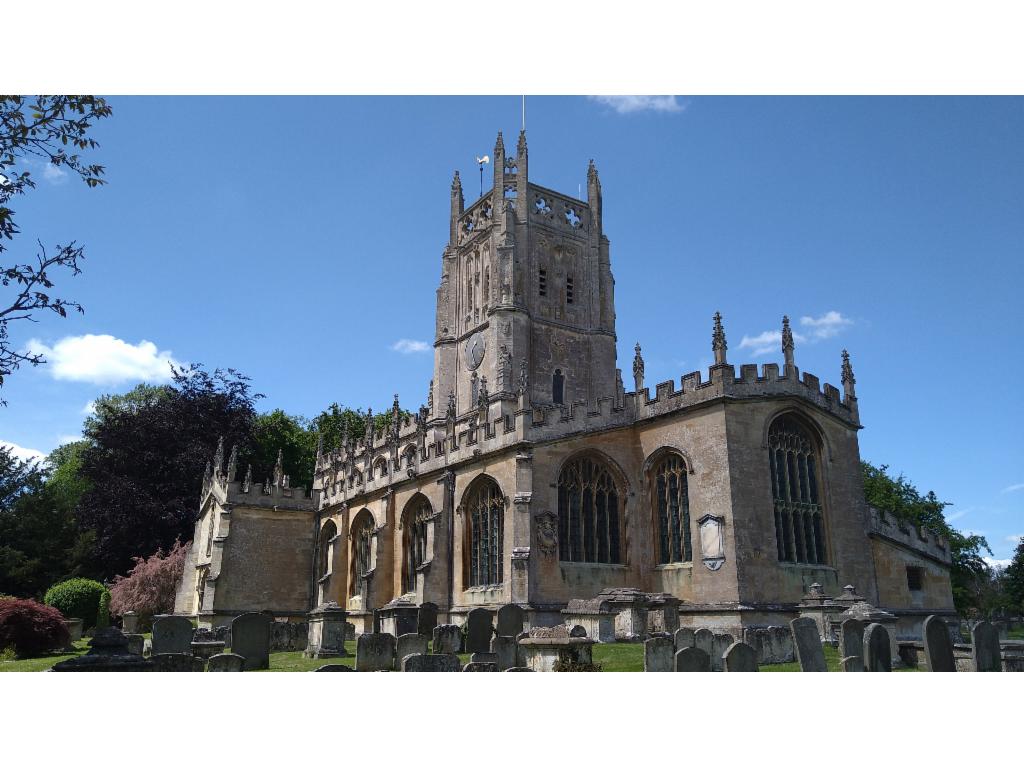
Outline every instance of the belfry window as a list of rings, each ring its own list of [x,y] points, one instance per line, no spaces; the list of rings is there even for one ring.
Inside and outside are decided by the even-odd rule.
[[[560,369],[556,369],[552,377],[552,402],[555,404],[563,404],[564,400],[564,377]]]
[[[663,564],[692,561],[692,549],[688,495],[687,467],[679,455],[669,454],[663,458],[651,469],[650,481],[658,533],[658,563]]]
[[[621,562],[620,541],[620,492],[608,468],[601,462],[590,457],[580,457],[567,464],[560,473],[558,484],[559,559],[563,561],[617,564]]]
[[[467,540],[469,553],[466,583],[468,587],[494,585],[503,583],[503,562],[504,498],[497,484],[491,478],[482,478],[469,491],[463,504],[463,511],[468,528]]]
[[[824,522],[819,490],[817,451],[814,439],[805,427],[792,416],[782,416],[773,423],[768,434],[769,461],[773,496],[778,559],[782,561],[813,564],[824,564],[826,557]]]
[[[427,534],[428,522],[432,515],[432,509],[428,500],[423,495],[418,495],[407,505],[403,518],[403,527],[402,536],[403,546],[402,589],[403,593],[415,592],[416,586],[416,573],[426,560],[427,548]]]
[[[573,277],[567,275],[566,282],[566,302],[570,305],[574,303],[574,282]]]
[[[540,267],[538,274],[538,286],[539,296],[544,297],[547,295],[547,278],[546,269]]]

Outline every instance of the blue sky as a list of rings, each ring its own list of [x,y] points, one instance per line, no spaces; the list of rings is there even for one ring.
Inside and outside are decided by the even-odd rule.
[[[783,313],[793,318],[798,366],[838,385],[841,349],[849,348],[857,377],[863,458],[888,465],[955,505],[946,512],[957,527],[986,535],[998,560],[1008,558],[1024,526],[1024,471],[1020,295],[1024,278],[1024,100],[973,98],[644,98],[601,100],[539,97],[526,101],[531,180],[574,194],[592,157],[600,170],[616,286],[620,366],[628,373],[634,342],[642,342],[650,385],[710,364],[711,315],[723,312],[732,363],[780,361],[776,333]],[[47,244],[74,239],[87,246],[83,274],[58,286],[86,307],[86,315],[11,328],[15,342],[47,351],[52,364],[15,373],[2,391],[10,406],[0,412],[0,440],[43,453],[79,433],[85,407],[94,397],[165,377],[166,359],[236,368],[251,376],[265,406],[311,416],[332,401],[355,407],[387,408],[395,391],[410,409],[424,400],[431,370],[434,294],[447,235],[448,190],[453,169],[461,172],[468,200],[479,191],[475,156],[491,152],[499,128],[513,144],[520,125],[520,98],[113,98],[114,115],[96,129],[110,184],[98,191],[38,167],[40,187],[15,206],[22,232],[11,253],[25,255],[37,236]]]

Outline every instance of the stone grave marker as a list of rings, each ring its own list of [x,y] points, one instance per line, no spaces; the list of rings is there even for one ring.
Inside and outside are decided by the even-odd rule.
[[[504,671],[512,667],[517,666],[517,642],[515,637],[497,635],[492,638],[491,645],[491,653],[495,656],[498,665],[499,671]]]
[[[272,619],[264,613],[244,613],[233,619],[231,624],[232,652],[245,657],[245,670],[264,669],[269,669],[269,661]]]
[[[675,654],[675,672],[710,672],[710,658],[704,650],[698,647],[695,646],[682,649]]]
[[[856,656],[849,656],[841,658],[840,667],[841,671],[846,672],[861,672],[865,671],[862,656],[858,655]]]
[[[667,637],[656,637],[644,641],[644,672],[669,672],[674,671],[674,649],[673,640]]]
[[[714,649],[714,634],[711,630],[704,628],[700,628],[694,634],[694,647],[700,648],[710,659]]]
[[[689,628],[679,628],[674,634],[674,647],[677,652],[685,648],[695,646],[695,634],[693,629]]]
[[[505,672],[533,672],[533,670],[527,667],[522,667],[516,666],[518,667],[512,667],[505,670]]]
[[[436,654],[416,654],[406,657],[403,661],[403,672],[461,672],[461,663],[457,655],[445,653]]]
[[[465,651],[469,653],[489,653],[491,639],[493,632],[491,612],[483,608],[475,608],[468,613],[467,620],[466,646]]]
[[[469,662],[463,669],[464,672],[498,672],[497,664],[492,662]]]
[[[588,636],[585,627],[577,624],[572,626],[569,630],[569,637],[578,638],[584,638]]]
[[[364,633],[357,638],[356,661],[356,672],[383,671],[391,671],[395,669],[397,640],[393,635],[386,633]]]
[[[932,615],[926,618],[923,627],[923,635],[926,666],[927,670],[933,672],[956,672],[956,667],[953,645],[950,638],[949,628],[945,621],[938,616]]]
[[[125,636],[128,642],[128,652],[131,654],[142,656],[145,648],[145,637],[141,634],[126,634]]]
[[[170,653],[183,654],[191,654],[191,647],[193,628],[191,621],[183,616],[165,616],[154,620],[152,628],[152,651],[153,655]]]
[[[888,631],[884,626],[878,623],[870,623],[864,632],[863,647],[863,657],[864,671],[871,672],[892,672],[892,657]]]
[[[995,627],[988,621],[980,621],[971,629],[972,651],[971,650],[974,671],[981,672],[1002,672],[1001,651],[998,633]]]
[[[742,642],[733,642],[726,649],[723,655],[724,671],[729,672],[757,672],[759,653],[753,647]]]
[[[492,663],[497,664],[497,655],[490,652],[484,653],[473,653],[470,658],[470,663]]]
[[[221,653],[210,657],[207,668],[207,672],[242,672],[244,669],[245,658],[235,653]]]
[[[818,626],[812,618],[802,617],[791,621],[790,625],[795,644],[797,659],[803,672],[826,672],[827,668],[821,643]]]
[[[432,637],[433,631],[438,623],[437,619],[439,610],[437,604],[430,602],[425,602],[418,606],[417,615],[417,634],[429,639]]]
[[[336,663],[322,665],[313,671],[316,672],[351,672],[355,671],[351,667],[344,664]]]
[[[713,634],[712,651],[710,655],[711,665],[711,670],[717,672],[724,671],[724,653],[734,642],[733,636],[729,634]]]
[[[437,625],[433,630],[432,649],[433,654],[456,654],[460,651],[462,638],[459,626],[452,624]]]
[[[427,654],[428,641],[426,637],[417,633],[408,633],[402,635],[397,638],[396,647],[396,659],[399,663],[398,668],[401,669],[401,661],[407,656],[417,654]]]
[[[519,606],[515,604],[507,604],[500,607],[497,612],[497,621],[496,634],[501,636],[514,637],[523,631],[526,617],[526,612]]]
[[[864,624],[861,620],[851,618],[843,621],[840,626],[839,652],[840,658],[855,657],[860,658],[863,667],[863,640]]]
[[[188,654],[172,653],[165,653],[163,654],[155,654],[150,658],[153,662],[153,671],[162,672],[203,672],[205,669],[205,660]]]

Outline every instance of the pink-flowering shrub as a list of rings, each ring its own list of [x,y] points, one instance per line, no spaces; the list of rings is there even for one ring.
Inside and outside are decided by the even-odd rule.
[[[155,614],[172,612],[174,604],[175,594],[183,572],[190,545],[177,541],[166,555],[161,549],[147,558],[136,557],[134,566],[127,576],[116,576],[110,589],[111,599],[109,610],[111,616],[122,616],[129,611],[135,611],[145,623]]]
[[[70,644],[70,636],[62,615],[58,609],[31,600],[15,598],[0,600],[0,652],[12,648],[18,657],[27,658],[41,655],[50,651],[62,649]]]

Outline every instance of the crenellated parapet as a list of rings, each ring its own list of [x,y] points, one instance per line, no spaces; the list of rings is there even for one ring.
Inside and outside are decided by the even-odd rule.
[[[936,561],[949,568],[952,561],[948,540],[938,532],[930,529],[905,523],[894,516],[874,507],[869,507],[870,512],[869,531],[870,535],[879,537],[913,552]]]
[[[202,486],[201,508],[205,508],[210,498],[223,507],[236,504],[302,510],[315,510],[318,506],[315,491],[310,495],[304,487],[292,487],[288,476],[284,472],[281,452],[279,452],[273,475],[262,483],[253,482],[251,464],[242,479],[237,479],[237,447],[233,448],[226,466],[223,459],[224,449],[223,438],[220,438],[213,461],[208,463]]]

